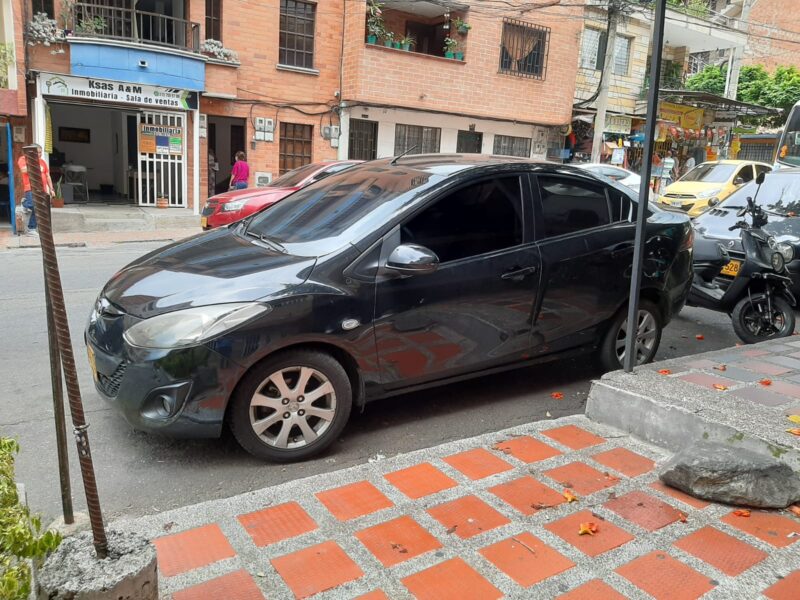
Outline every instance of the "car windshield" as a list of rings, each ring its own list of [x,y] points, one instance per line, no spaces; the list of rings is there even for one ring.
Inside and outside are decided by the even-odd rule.
[[[790,115],[785,127],[785,131],[782,138],[782,145],[778,153],[779,161],[791,165],[800,165],[800,107],[795,106]]]
[[[319,163],[313,163],[287,172],[271,182],[267,187],[295,187],[322,167]]]
[[[322,256],[349,244],[356,244],[368,234],[378,229],[394,214],[444,177],[401,165],[373,164],[348,169],[312,184],[292,194],[266,211],[257,214],[246,228],[246,235],[259,238],[297,256]]]
[[[711,163],[704,163],[694,168],[678,180],[684,182],[724,183],[732,176],[738,165],[729,164]]]
[[[757,204],[768,211],[785,215],[792,213],[800,214],[800,173],[775,173],[767,174],[763,185],[756,196],[757,184],[753,181],[740,188],[719,205],[696,219],[696,225],[699,233],[713,237],[726,238],[739,238],[739,231],[732,232],[727,229],[739,220],[736,214],[738,209],[747,205],[747,197],[755,197]],[[784,217],[768,214],[769,223],[764,229],[776,235],[793,235],[800,238],[800,217]],[[750,223],[750,216],[745,219]]]

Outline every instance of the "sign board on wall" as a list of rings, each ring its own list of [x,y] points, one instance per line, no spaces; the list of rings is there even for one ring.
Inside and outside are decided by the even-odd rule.
[[[676,123],[683,128],[694,129],[698,129],[702,128],[704,121],[704,110],[701,108],[676,104],[665,102],[661,102],[659,106],[659,118]]]
[[[272,172],[255,172],[255,183],[256,187],[267,187],[272,180]]]
[[[183,128],[140,123],[139,140],[139,152],[143,154],[147,153],[152,154],[158,154],[183,155]]]
[[[604,132],[609,133],[629,135],[631,131],[632,123],[632,119],[629,117],[618,115],[606,115]]]
[[[46,96],[79,100],[106,101],[112,103],[168,109],[183,110],[197,109],[198,103],[197,92],[128,82],[113,81],[56,74],[40,73],[38,77],[38,87],[42,94]]]

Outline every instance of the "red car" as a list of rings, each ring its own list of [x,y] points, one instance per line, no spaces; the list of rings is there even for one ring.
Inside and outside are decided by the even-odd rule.
[[[324,161],[303,166],[288,172],[273,181],[266,187],[228,191],[208,199],[201,216],[201,225],[204,230],[220,227],[240,220],[277,202],[292,193],[327,176],[346,169],[362,161],[346,160],[342,161]]]

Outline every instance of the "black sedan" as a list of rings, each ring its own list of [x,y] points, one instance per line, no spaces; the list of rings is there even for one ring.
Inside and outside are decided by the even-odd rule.
[[[282,461],[306,458],[331,444],[345,425],[351,409],[378,398],[561,357],[595,353],[607,369],[618,369],[625,353],[626,314],[637,205],[629,189],[576,168],[478,156],[430,155],[371,161],[315,183],[249,219],[182,241],[145,256],[116,274],[102,290],[87,326],[86,339],[98,391],[136,428],[186,436],[219,436],[226,421],[242,446],[256,456]],[[684,215],[649,210],[645,270],[636,341],[636,362],[653,360],[664,326],[683,305],[690,285],[692,232]]]

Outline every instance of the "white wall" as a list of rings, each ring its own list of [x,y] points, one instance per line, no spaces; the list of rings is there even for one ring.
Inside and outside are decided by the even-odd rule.
[[[114,184],[113,165],[114,167],[112,124],[112,111],[107,109],[49,103],[53,130],[53,149],[64,153],[66,162],[87,167],[89,188],[94,190],[99,189],[100,184]],[[91,142],[87,144],[59,141],[59,127],[68,127],[89,129]]]
[[[382,158],[394,156],[395,125],[399,123],[441,128],[440,145],[440,153],[456,153],[458,130],[469,130],[471,125],[475,125],[475,131],[483,133],[482,153],[489,154],[493,152],[494,137],[496,134],[532,138],[532,151],[531,158],[544,160],[546,156],[547,136],[549,128],[523,124],[469,118],[464,116],[359,106],[348,110],[348,131],[350,118],[378,121],[377,157]],[[344,131],[341,139],[339,157],[347,157],[348,137]],[[542,144],[544,150],[540,153],[536,152],[537,142]]]

